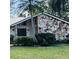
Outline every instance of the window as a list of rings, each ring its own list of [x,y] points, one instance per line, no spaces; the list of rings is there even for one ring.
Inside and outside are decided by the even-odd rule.
[[[20,36],[26,36],[26,29],[18,29],[17,31],[17,35]]]

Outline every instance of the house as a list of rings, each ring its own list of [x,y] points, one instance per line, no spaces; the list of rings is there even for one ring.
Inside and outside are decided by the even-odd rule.
[[[35,29],[35,33],[48,33],[46,32],[55,34],[57,40],[61,39],[62,40],[68,38],[66,37],[69,33],[69,22],[63,20],[59,18],[46,13],[41,14],[43,13],[41,13],[35,16],[33,16],[34,25]],[[31,33],[32,28],[31,21],[31,17],[26,17],[28,18],[22,17],[11,17],[10,20],[10,33],[12,36],[13,34],[15,38],[18,36],[27,36],[31,37],[32,36]]]

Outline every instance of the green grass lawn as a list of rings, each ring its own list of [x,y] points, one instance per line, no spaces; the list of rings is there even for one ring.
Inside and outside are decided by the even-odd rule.
[[[11,55],[10,53],[10,59],[69,59],[69,45],[67,44],[59,44],[61,45],[57,45],[49,47],[11,47],[11,51],[10,49],[11,53],[10,51]]]

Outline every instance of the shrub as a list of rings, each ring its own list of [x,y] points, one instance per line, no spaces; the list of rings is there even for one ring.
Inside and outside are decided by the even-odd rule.
[[[62,43],[66,44],[64,43],[69,44],[69,34],[65,36],[67,37],[62,40],[61,39],[57,40],[56,39],[56,44],[62,44]]]
[[[69,41],[70,40],[66,39],[61,41],[63,42],[61,43],[67,43],[68,45]]]
[[[51,44],[55,43],[55,39],[56,41],[55,36],[56,35],[49,33],[40,33],[35,35],[37,39],[39,45],[45,45],[43,46],[48,45],[53,45]]]
[[[69,44],[69,40],[67,39],[63,39],[65,40],[56,40],[56,44],[60,44],[64,43],[65,44]]]
[[[33,39],[29,37],[17,37],[15,41],[15,44],[25,46],[33,46]]]
[[[69,44],[69,38],[61,40],[56,40],[56,44],[60,44],[64,43],[65,44]]]
[[[12,35],[10,35],[10,44],[14,44],[13,43],[14,36]]]

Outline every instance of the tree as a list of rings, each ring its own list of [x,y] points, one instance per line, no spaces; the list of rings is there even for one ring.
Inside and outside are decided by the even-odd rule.
[[[18,1],[17,8],[14,9],[18,11],[16,12],[17,16],[23,16],[23,14],[21,14],[25,11],[28,11],[31,16],[31,22],[32,26],[31,31],[31,35],[34,41],[36,41],[35,36],[35,27],[33,17],[33,15],[37,14],[44,11],[45,10],[44,7],[46,8],[45,4],[44,6],[45,2],[43,1],[31,0],[16,0],[14,3],[16,4]],[[11,5],[12,7],[13,2]]]
[[[29,14],[29,6],[28,8],[29,4],[29,0],[14,0],[16,1],[12,0],[14,1],[10,0],[12,1],[11,4],[11,13],[13,9],[14,10],[13,14],[16,14],[18,16],[26,16],[22,14],[25,13],[23,12],[28,11]],[[37,14],[45,11],[47,7],[45,4],[45,0],[40,0],[42,1],[38,0],[32,0],[31,7],[32,5],[32,14],[35,15]],[[12,6],[13,4],[14,6],[15,7]],[[16,4],[17,8],[15,6]]]
[[[44,11],[43,7],[47,7],[44,5],[43,4],[44,1],[38,2],[40,1],[35,1],[38,3],[34,5],[32,5],[33,0],[29,0],[29,4],[30,2],[29,6],[29,10],[31,17],[32,28],[31,31],[32,37],[36,43],[36,41],[37,41],[35,37],[35,27],[33,17],[34,14],[32,13],[39,12],[35,14],[37,14]],[[37,4],[38,4],[38,5],[37,6]]]
[[[49,3],[49,8],[51,11],[53,16],[54,15],[64,19],[65,18],[66,19],[67,18],[68,20],[67,15],[68,17],[69,7],[69,1],[67,0],[49,0],[48,5]]]
[[[31,30],[31,34],[34,41],[35,43],[37,41],[35,37],[35,27],[33,18],[32,13],[32,0],[29,0],[30,5],[29,3],[29,9],[31,17],[31,22],[32,26]]]

